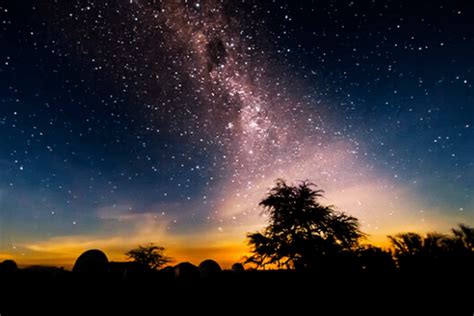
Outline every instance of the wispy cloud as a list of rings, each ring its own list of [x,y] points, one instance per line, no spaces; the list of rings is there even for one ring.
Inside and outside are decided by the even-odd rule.
[[[165,205],[158,205],[145,211],[137,211],[127,204],[100,207],[97,211],[97,215],[103,222],[104,227],[111,223],[119,223],[115,231],[106,230],[102,232],[53,237],[42,240],[21,243],[16,246],[21,250],[13,256],[21,262],[26,257],[28,262],[60,264],[71,267],[75,259],[83,252],[89,249],[100,249],[106,252],[110,260],[126,260],[124,252],[138,245],[152,242],[164,246],[167,250],[167,254],[177,261],[190,261],[197,264],[202,260],[208,258],[216,258],[225,266],[229,266],[240,259],[246,252],[246,247],[243,238],[236,238],[231,229],[224,231],[219,230],[190,239],[189,236],[173,232],[171,225],[174,219],[155,210],[162,209]],[[9,254],[4,254],[6,258]]]

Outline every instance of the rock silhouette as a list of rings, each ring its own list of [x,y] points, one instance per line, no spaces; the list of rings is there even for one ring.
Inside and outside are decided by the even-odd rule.
[[[80,255],[76,261],[73,268],[73,272],[77,273],[86,274],[99,274],[104,273],[109,271],[109,262],[107,257],[103,251],[97,249],[93,249],[85,252]]]
[[[0,273],[6,274],[10,274],[16,272],[18,269],[16,262],[12,260],[8,259],[6,260],[5,260],[1,263],[0,264]]]
[[[183,282],[189,282],[194,281],[199,278],[200,274],[198,267],[188,262],[184,262],[180,263],[174,267],[175,278],[180,281]]]
[[[244,266],[240,263],[234,263],[231,268],[232,271],[236,273],[240,273],[245,271],[245,270]]]
[[[199,266],[199,270],[201,278],[207,278],[216,277],[220,272],[221,274],[222,270],[219,264],[215,261],[211,259],[207,259],[207,260],[202,261]]]

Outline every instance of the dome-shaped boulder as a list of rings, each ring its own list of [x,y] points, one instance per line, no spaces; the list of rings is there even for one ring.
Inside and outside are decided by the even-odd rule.
[[[245,271],[245,270],[244,266],[240,263],[234,263],[231,268],[231,271],[235,273],[240,273]]]
[[[0,264],[0,272],[3,273],[8,274],[16,272],[18,268],[16,262],[12,260],[8,259],[6,260],[5,260],[1,263]]]
[[[195,279],[199,278],[200,273],[198,267],[188,262],[183,262],[181,263],[180,263],[174,267],[175,276],[178,280],[186,282],[190,281],[194,281]]]
[[[93,249],[94,250],[89,250],[80,255],[76,261],[73,268],[73,272],[79,273],[90,274],[98,274],[105,273],[109,271],[109,262],[107,256],[101,250]]]
[[[211,259],[207,259],[207,260],[202,261],[199,266],[199,271],[201,278],[205,278],[214,277],[219,274],[222,270],[219,264],[215,261]]]

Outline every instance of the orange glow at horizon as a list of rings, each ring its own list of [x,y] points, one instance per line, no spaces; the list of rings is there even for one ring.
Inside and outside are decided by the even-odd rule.
[[[23,246],[24,252],[9,253],[5,252],[0,253],[0,260],[11,259],[15,260],[20,267],[24,267],[37,265],[63,267],[68,270],[71,270],[77,257],[86,250],[93,249],[99,249],[105,252],[110,261],[128,261],[124,253],[139,244],[146,244],[147,240],[132,246],[131,242],[128,246],[116,244],[114,240],[105,240],[102,242],[98,240],[89,242],[84,239],[79,238],[75,241],[71,239],[57,240]],[[195,245],[177,242],[163,243],[165,247],[165,255],[172,258],[171,266],[181,262],[187,261],[197,265],[205,259],[212,259],[217,261],[224,269],[229,269],[235,262],[241,262],[244,257],[250,253],[250,249],[243,238],[240,242],[230,240],[224,242],[222,241],[209,246]],[[386,235],[369,235],[368,239],[363,242],[368,243],[384,248],[390,248]],[[402,231],[417,231],[412,229]]]
[[[92,246],[87,249],[78,244],[76,247],[69,245],[62,248],[60,245],[56,246],[54,252],[48,252],[30,251],[27,253],[18,254],[8,253],[0,253],[0,261],[11,259],[17,262],[20,267],[25,267],[38,265],[62,267],[70,271],[80,254],[89,249],[99,249],[105,253],[110,261],[128,261],[124,253],[132,248],[104,247],[97,245],[97,247]],[[225,269],[229,269],[235,262],[241,262],[243,257],[248,254],[248,248],[244,242],[240,244],[236,243],[219,246],[201,247],[188,247],[184,245],[171,248],[165,250],[165,255],[172,259],[171,265],[186,261],[196,265],[206,259],[211,259],[215,260]]]

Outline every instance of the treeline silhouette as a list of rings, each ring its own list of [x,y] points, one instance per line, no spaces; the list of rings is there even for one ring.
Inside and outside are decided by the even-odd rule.
[[[278,179],[269,194],[259,203],[268,219],[268,225],[260,232],[248,234],[249,243],[253,254],[244,262],[255,264],[258,269],[268,266],[311,272],[325,273],[333,271],[340,273],[375,272],[390,272],[396,269],[405,272],[424,273],[468,273],[474,262],[474,228],[461,224],[449,235],[432,232],[424,236],[411,232],[388,236],[392,246],[392,250],[386,250],[376,246],[363,243],[367,235],[360,230],[360,225],[357,218],[335,210],[333,206],[326,206],[319,203],[318,199],[325,191],[315,189],[316,185],[305,180],[295,185],[288,185],[283,179]]]
[[[0,265],[0,311],[1,315],[19,314],[29,305],[15,304],[18,300],[41,305],[50,313],[64,311],[59,308],[61,302],[79,306],[102,304],[123,308],[131,308],[134,312],[154,310],[155,304],[169,305],[173,302],[193,302],[199,306],[216,306],[216,300],[239,306],[267,303],[266,309],[288,306],[295,310],[299,308],[314,311],[323,308],[331,308],[333,312],[343,309],[353,311],[370,300],[390,303],[392,312],[398,308],[403,311],[410,306],[419,306],[425,311],[449,307],[453,315],[460,313],[472,314],[473,306],[474,228],[461,224],[448,234],[430,233],[423,235],[411,232],[388,236],[392,248],[386,249],[365,243],[367,235],[361,231],[358,219],[318,202],[323,192],[307,181],[289,185],[279,178],[273,187],[260,203],[268,219],[267,225],[263,230],[248,234],[251,255],[236,263],[228,270],[223,270],[215,260],[206,259],[197,266],[187,261],[170,266],[171,259],[165,255],[165,248],[153,244],[141,245],[125,253],[130,261],[110,262],[104,252],[94,249],[86,251],[77,258],[72,271],[54,267],[36,266],[20,269],[13,260],[5,260]],[[190,305],[179,303],[173,308],[180,309]]]

